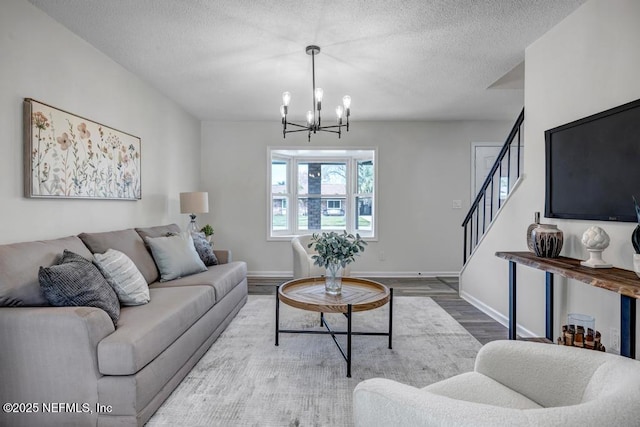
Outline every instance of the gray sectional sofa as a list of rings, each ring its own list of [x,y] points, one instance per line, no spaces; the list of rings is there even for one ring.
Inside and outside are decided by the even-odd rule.
[[[229,251],[215,251],[220,265],[209,267],[207,271],[166,282],[159,282],[159,272],[141,236],[157,237],[181,230],[176,224],[165,226],[123,230],[101,233],[89,233],[52,240],[0,245],[0,402],[15,404],[0,411],[0,425],[130,426],[144,424],[181,381],[231,321],[247,300],[246,263],[232,262]],[[89,307],[49,307],[40,290],[38,278],[38,267],[54,265],[65,248],[91,260],[92,253],[101,253],[110,248],[123,252],[135,263],[149,285],[151,301],[145,305],[121,307],[117,328],[103,309]]]

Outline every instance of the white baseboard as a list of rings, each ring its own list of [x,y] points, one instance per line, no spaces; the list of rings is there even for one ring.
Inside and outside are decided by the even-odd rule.
[[[508,328],[509,322],[508,317],[497,311],[464,291],[460,291],[460,297],[478,309],[504,326]],[[522,337],[527,338],[533,338],[539,336],[539,334],[536,334],[529,330],[523,327],[519,324],[517,324],[517,334]]]
[[[431,278],[436,277],[458,277],[458,272],[434,271],[423,272],[409,271],[404,272],[394,271],[351,271],[352,276],[368,278],[367,277],[373,278],[377,277],[390,278],[412,278],[427,277]]]
[[[410,271],[406,272],[390,271],[380,271],[376,272],[368,271],[352,271],[350,275],[354,277],[373,278],[397,278],[442,277],[459,277],[459,271],[440,271],[422,272]],[[293,277],[293,271],[249,271],[247,274],[248,277],[264,277],[268,278],[275,277]]]
[[[268,278],[293,278],[293,272],[291,271],[247,271],[247,277]]]

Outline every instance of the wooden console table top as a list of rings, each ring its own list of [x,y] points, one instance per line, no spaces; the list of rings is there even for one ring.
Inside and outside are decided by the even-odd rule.
[[[544,271],[561,275],[568,278],[577,280],[584,283],[636,299],[640,299],[640,280],[636,274],[630,270],[615,268],[600,268],[600,269],[585,267],[580,265],[581,260],[561,256],[557,258],[547,258],[539,257],[530,252],[510,252],[502,251],[495,254],[498,257]]]

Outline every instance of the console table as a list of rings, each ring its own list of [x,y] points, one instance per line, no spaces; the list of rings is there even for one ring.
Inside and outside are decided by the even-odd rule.
[[[586,267],[580,265],[581,260],[566,257],[550,258],[539,257],[530,252],[496,252],[496,256],[509,261],[509,339],[516,340],[516,264],[519,263],[529,267],[545,271],[546,275],[546,338],[553,342],[554,338],[553,332],[554,274],[558,274],[564,277],[575,280],[619,294],[621,307],[620,334],[620,354],[627,357],[635,358],[636,324],[636,299],[640,299],[640,280],[633,271],[616,268],[597,269]]]

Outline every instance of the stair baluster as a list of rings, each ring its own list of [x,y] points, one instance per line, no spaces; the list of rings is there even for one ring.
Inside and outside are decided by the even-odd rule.
[[[524,108],[519,115],[479,192],[475,198],[462,224],[464,228],[463,263],[465,264],[479,242],[501,207],[521,173],[521,158],[522,134],[524,118]],[[516,153],[515,159],[511,157],[512,145],[515,149]],[[503,176],[503,163],[506,158],[506,175]],[[494,191],[494,183],[497,179],[498,185],[497,195]],[[515,161],[515,176],[512,176],[513,169],[510,164]],[[480,222],[480,203],[482,203],[482,222]],[[487,206],[489,210],[489,217],[487,217]],[[494,204],[498,207],[494,212]],[[489,199],[486,198],[489,192]]]

